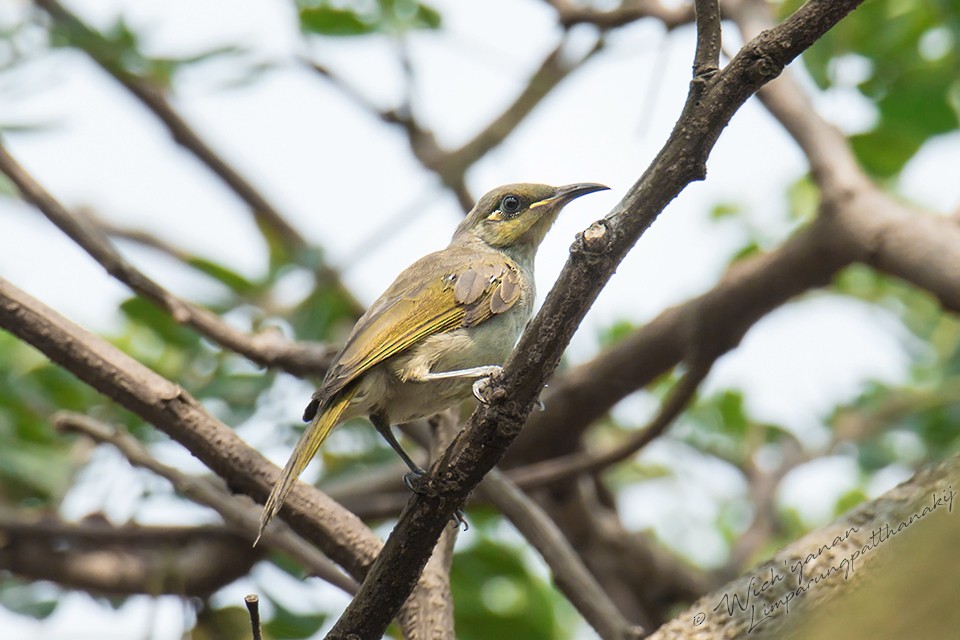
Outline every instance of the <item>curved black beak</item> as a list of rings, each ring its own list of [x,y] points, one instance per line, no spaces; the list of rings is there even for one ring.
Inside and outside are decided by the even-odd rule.
[[[606,186],[598,183],[577,183],[558,187],[555,196],[551,199],[561,199],[566,202],[587,194],[595,192],[610,189]]]

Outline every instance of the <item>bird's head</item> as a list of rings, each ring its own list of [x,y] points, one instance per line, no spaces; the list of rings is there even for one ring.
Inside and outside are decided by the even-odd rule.
[[[536,249],[564,206],[577,197],[609,188],[603,185],[594,183],[579,183],[556,187],[540,184],[517,183],[497,187],[482,196],[454,233],[454,240],[472,238],[478,238],[490,246],[501,249],[515,248],[520,249]]]

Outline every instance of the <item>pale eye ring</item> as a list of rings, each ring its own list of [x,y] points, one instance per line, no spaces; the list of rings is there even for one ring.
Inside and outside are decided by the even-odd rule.
[[[516,195],[510,194],[503,198],[500,204],[500,210],[505,214],[511,215],[516,213],[520,210],[521,204],[520,198]]]

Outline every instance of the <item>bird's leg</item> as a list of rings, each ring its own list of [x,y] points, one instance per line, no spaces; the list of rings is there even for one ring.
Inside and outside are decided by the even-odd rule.
[[[411,491],[420,494],[424,493],[423,484],[427,476],[427,471],[415,463],[398,442],[392,431],[389,419],[381,413],[374,413],[369,416],[371,421],[375,428],[401,458],[411,471],[403,476],[404,485]],[[463,526],[466,531],[469,527],[465,515],[461,509],[457,509],[452,516],[458,527]]]
[[[370,414],[370,420],[380,434],[401,458],[410,470],[410,473],[404,476],[404,482],[412,491],[410,477],[419,479],[424,477],[427,473],[424,469],[415,463],[402,447],[393,434],[389,420],[383,414]]]
[[[410,379],[419,382],[425,382],[435,380],[455,378],[479,378],[474,383],[472,388],[473,394],[480,402],[486,403],[487,401],[484,396],[484,392],[489,383],[491,376],[502,372],[502,367],[498,365],[486,365],[465,369],[442,372],[427,372]]]

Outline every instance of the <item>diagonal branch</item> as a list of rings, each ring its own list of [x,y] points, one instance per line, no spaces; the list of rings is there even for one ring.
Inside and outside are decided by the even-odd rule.
[[[557,586],[603,640],[639,640],[643,635],[643,629],[627,621],[589,571],[563,534],[542,508],[502,474],[495,469],[486,475],[478,490],[480,497],[489,501],[517,528],[524,537],[541,555],[550,568]]]
[[[759,88],[779,74],[786,65],[859,4],[860,0],[811,0],[778,26],[746,44],[725,69],[706,81],[702,91],[692,92],[671,136],[651,166],[605,219],[598,221],[578,237],[558,281],[505,366],[503,375],[492,383],[490,402],[477,408],[466,427],[434,467],[424,494],[412,497],[354,599],[329,633],[328,638],[379,637],[410,593],[432,549],[455,509],[498,461],[520,431],[547,377],[554,371],[571,336],[615,268],[670,201],[689,183],[703,178],[708,154],[732,115]]]
[[[280,368],[295,375],[323,374],[328,366],[334,350],[326,345],[317,343],[295,343],[284,338],[278,331],[268,330],[253,336],[232,327],[215,314],[174,295],[146,276],[120,254],[100,228],[85,219],[74,216],[36,181],[16,160],[0,139],[0,172],[6,174],[17,187],[25,199],[35,206],[52,222],[79,245],[111,275],[128,286],[132,290],[168,312],[176,322],[187,325],[224,347],[238,353],[263,366]]]
[[[229,524],[246,534],[241,538],[245,541],[258,534],[260,507],[248,499],[233,495],[222,486],[209,478],[191,476],[160,462],[135,438],[119,428],[112,428],[84,415],[67,412],[56,414],[54,420],[59,431],[80,433],[99,443],[108,443],[115,447],[132,465],[146,469],[168,480],[177,492],[195,502],[212,508]],[[283,552],[297,560],[313,576],[318,577],[351,594],[356,592],[358,585],[354,580],[340,572],[332,562],[286,526],[276,526],[265,532],[262,542],[269,548]]]
[[[680,380],[663,403],[658,413],[647,426],[618,445],[603,452],[589,453],[579,453],[552,459],[516,469],[509,473],[509,478],[523,488],[532,488],[548,485],[563,479],[584,473],[594,473],[629,458],[664,433],[667,428],[693,399],[700,384],[710,370],[712,363],[695,365]]]
[[[212,416],[184,389],[162,377],[100,338],[90,334],[0,277],[0,327],[29,344],[89,385],[156,427],[181,444],[225,481],[230,489],[264,501],[279,475],[279,469],[241,440],[234,431]],[[382,543],[361,521],[311,486],[300,482],[292,492],[284,518],[295,531],[315,545],[356,579],[362,579]]]
[[[89,46],[83,49],[101,68],[112,76],[162,121],[175,141],[192,153],[213,172],[247,204],[256,220],[274,233],[289,251],[298,252],[307,248],[308,242],[286,220],[273,205],[229,164],[212,150],[176,111],[159,90],[143,79],[129,72],[104,44],[104,38],[84,23],[56,0],[35,0],[37,5],[73,33],[78,33]]]
[[[328,68],[312,60],[303,60],[304,64],[335,85],[355,102],[385,122],[398,125],[406,133],[412,153],[423,166],[436,174],[444,185],[455,193],[464,211],[469,211],[475,203],[466,186],[466,174],[470,167],[503,142],[544,99],[570,75],[593,57],[602,47],[603,41],[599,39],[586,54],[571,62],[565,52],[566,40],[561,40],[526,81],[524,88],[502,112],[469,140],[456,149],[448,150],[442,148],[431,131],[415,119],[408,109],[382,110],[370,102]]]

